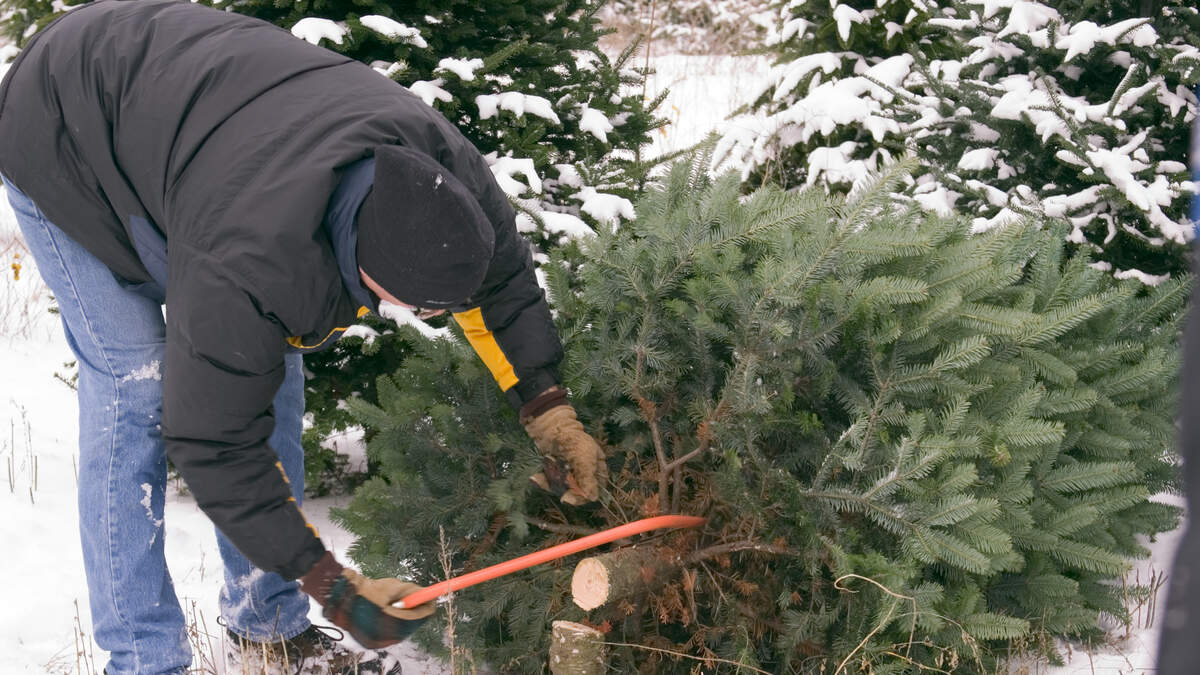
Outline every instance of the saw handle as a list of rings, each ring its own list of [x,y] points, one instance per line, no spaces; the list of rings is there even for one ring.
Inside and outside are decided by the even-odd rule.
[[[412,608],[459,590],[518,571],[637,534],[659,529],[689,528],[703,526],[708,521],[701,517],[676,515],[665,515],[638,520],[532,553],[422,588],[407,596],[394,605],[400,608]]]

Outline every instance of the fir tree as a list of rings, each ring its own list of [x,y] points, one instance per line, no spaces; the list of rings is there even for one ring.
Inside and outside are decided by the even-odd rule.
[[[779,60],[753,108],[767,117],[748,121],[725,139],[720,152],[744,162],[754,182],[766,176],[790,185],[819,183],[842,192],[890,157],[910,148],[929,169],[916,177],[915,199],[928,210],[976,214],[976,230],[1021,216],[1041,213],[1070,221],[1069,241],[1099,251],[1098,258],[1119,273],[1153,282],[1186,269],[1184,244],[1192,237],[1186,209],[1192,192],[1185,166],[1188,133],[1197,108],[1192,88],[1200,79],[1200,13],[1187,2],[1068,2],[1055,9],[1038,2],[1007,3],[891,0],[878,2],[788,3],[770,43]]]
[[[633,225],[589,239],[578,279],[563,265],[547,266],[567,351],[563,372],[580,415],[609,447],[612,482],[600,509],[572,509],[541,493],[526,480],[541,464],[510,410],[461,339],[422,343],[404,370],[379,381],[380,405],[352,400],[351,409],[376,434],[368,449],[381,468],[339,516],[360,538],[351,554],[371,573],[408,574],[430,584],[444,575],[434,558],[439,526],[449,534],[458,574],[597,529],[660,513],[703,514],[707,528],[658,538],[652,545],[671,569],[644,591],[585,612],[570,601],[571,559],[457,593],[457,639],[501,671],[541,672],[552,620],[580,621],[607,633],[606,641],[655,648],[613,647],[609,667],[617,671],[690,672],[698,662],[675,659],[661,650],[728,660],[772,672],[832,672],[842,665],[873,672],[910,672],[913,664],[955,672],[991,671],[1014,639],[1052,650],[1050,637],[1095,635],[1099,612],[1125,617],[1113,581],[1143,549],[1137,538],[1173,528],[1179,513],[1148,498],[1174,484],[1170,447],[1179,319],[1189,280],[1174,278],[1149,291],[1092,268],[1086,254],[1067,252],[1064,225],[1017,221],[974,236],[965,218],[923,215],[892,198],[912,166],[898,167],[845,199],[815,188],[790,193],[770,186],[743,197],[737,174],[710,181],[702,161],[677,166],[639,205]],[[441,632],[432,624],[420,639],[436,650]]]

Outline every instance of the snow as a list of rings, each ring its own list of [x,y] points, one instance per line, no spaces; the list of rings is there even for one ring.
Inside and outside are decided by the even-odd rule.
[[[1192,238],[1192,229],[1185,224],[1171,220],[1162,210],[1159,201],[1149,186],[1136,178],[1133,173],[1145,170],[1148,166],[1132,157],[1134,149],[1140,146],[1145,136],[1144,132],[1123,147],[1115,150],[1099,149],[1086,152],[1089,161],[1106,175],[1113,185],[1123,192],[1128,200],[1135,206],[1148,213],[1150,221],[1169,239],[1178,243],[1186,243]]]
[[[597,192],[594,188],[589,186],[582,189],[573,197],[583,203],[581,210],[599,222],[610,225],[615,229],[622,218],[632,220],[635,216],[633,204],[629,200],[616,195]]]
[[[381,301],[378,313],[381,317],[394,321],[401,326],[412,326],[423,336],[429,339],[437,339],[454,340],[453,334],[449,328],[435,328],[418,318],[413,310],[384,301]]]
[[[365,343],[370,344],[379,336],[379,332],[364,324],[357,324],[351,326],[343,333],[343,337],[357,337],[363,339]]]
[[[459,77],[462,81],[473,81],[475,78],[475,71],[485,66],[483,59],[477,58],[468,59],[448,58],[442,58],[438,64],[437,69],[450,71]]]
[[[687,148],[701,141],[712,131],[723,135],[756,128],[757,122],[743,118],[728,119],[729,115],[743,102],[756,96],[767,88],[764,83],[772,71],[767,58],[762,56],[719,56],[664,54],[651,59],[652,72],[646,79],[646,97],[652,99],[667,90],[667,97],[655,113],[668,120],[668,125],[655,131],[647,155],[659,156]]]
[[[774,100],[780,100],[789,95],[802,78],[817,69],[827,74],[834,72],[841,65],[841,59],[836,55],[828,53],[821,53],[800,57],[784,65],[772,68],[773,78],[768,78],[768,82],[774,79],[775,92],[773,96]]]
[[[542,190],[542,182],[536,171],[535,165],[532,159],[526,158],[496,157],[493,152],[487,158],[491,171],[505,193],[512,197],[518,197],[529,191],[540,194]],[[513,175],[521,175],[525,180],[524,184],[514,179]]]
[[[557,124],[562,124],[549,101],[543,97],[515,92],[503,92],[499,94],[476,95],[475,102],[480,112],[480,119],[488,119],[497,115],[499,110],[507,110],[520,117],[527,113],[547,119]]]
[[[403,43],[411,44],[422,49],[427,48],[428,44],[421,35],[419,29],[411,27],[387,17],[379,15],[368,15],[360,18],[360,23],[365,27],[388,38],[396,39]]]
[[[433,106],[435,101],[438,100],[448,103],[453,100],[453,96],[440,86],[445,83],[442,79],[438,78],[430,81],[424,80],[418,80],[408,87],[411,92],[419,97],[428,105]]]
[[[544,211],[538,214],[542,220],[546,230],[551,233],[558,234],[569,239],[579,239],[594,236],[595,232],[581,219],[571,214],[548,211]]]
[[[969,151],[963,154],[958,163],[958,168],[967,171],[982,171],[990,169],[995,166],[996,159],[998,155],[998,151],[991,148],[983,148]]]
[[[1115,46],[1120,43],[1129,43],[1143,47],[1155,44],[1159,36],[1149,24],[1149,19],[1135,18],[1102,27],[1090,21],[1082,21],[1071,26],[1067,33],[1056,41],[1055,48],[1066,50],[1065,61],[1070,61],[1076,56],[1090,52],[1097,44],[1102,43]]]
[[[607,143],[607,132],[611,131],[615,128],[602,111],[585,106],[582,107],[579,125],[581,131],[590,133],[604,143]]]
[[[160,361],[156,360],[135,370],[119,379],[119,382],[150,380],[161,381]]]
[[[1042,31],[1046,25],[1054,21],[1061,21],[1061,17],[1058,12],[1039,3],[1019,1],[1012,4],[1006,26],[996,36],[1001,37],[1016,33],[1028,35]]]
[[[848,41],[852,24],[855,23],[864,23],[868,18],[862,13],[847,5],[838,4],[833,13],[833,18],[837,24],[838,34],[843,42]]]
[[[855,143],[848,141],[834,147],[823,147],[815,148],[810,154],[807,161],[809,167],[808,184],[813,184],[818,175],[824,174],[829,183],[844,183],[852,186],[870,174],[870,168],[862,160],[851,160],[850,154],[856,147]]]
[[[1151,275],[1135,269],[1128,270],[1119,270],[1114,273],[1114,277],[1118,279],[1135,279],[1148,286],[1156,286],[1166,281],[1170,278],[1170,274],[1158,275]]]
[[[554,167],[558,172],[559,176],[557,182],[563,185],[579,188],[583,186],[583,182],[577,168],[571,164],[555,164]]]
[[[306,17],[297,22],[290,30],[293,35],[317,46],[323,38],[341,46],[342,41],[348,30],[345,26],[331,20],[322,18]]]

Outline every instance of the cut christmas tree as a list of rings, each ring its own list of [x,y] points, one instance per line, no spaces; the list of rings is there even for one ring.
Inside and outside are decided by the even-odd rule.
[[[352,412],[375,433],[368,450],[381,469],[339,516],[360,538],[352,553],[369,573],[410,576],[427,585],[444,577],[436,555],[439,527],[446,529],[455,575],[641,517],[673,512],[707,516],[707,528],[643,537],[589,556],[536,568],[456,594],[456,639],[479,659],[504,672],[542,672],[551,657],[552,633],[570,621],[603,633],[607,668],[620,672],[692,672],[696,667],[783,673],[834,672],[991,671],[1018,645],[1051,658],[1055,636],[1095,636],[1099,614],[1125,617],[1114,581],[1143,550],[1138,538],[1173,528],[1179,513],[1149,499],[1175,480],[1170,448],[1179,318],[1189,280],[1177,277],[1144,294],[1140,282],[1116,280],[1065,249],[1066,225],[1019,220],[974,236],[968,217],[926,215],[892,197],[914,165],[902,163],[845,199],[815,188],[794,192],[768,187],[745,197],[737,174],[710,180],[703,160],[679,166],[638,206],[636,222],[586,241],[583,267],[546,266],[567,355],[562,372],[582,420],[608,447],[611,482],[598,507],[568,507],[529,484],[542,463],[505,401],[461,338],[419,343],[404,369],[378,382],[379,406],[352,400]],[[441,647],[440,626],[432,622],[419,636],[431,650]]]

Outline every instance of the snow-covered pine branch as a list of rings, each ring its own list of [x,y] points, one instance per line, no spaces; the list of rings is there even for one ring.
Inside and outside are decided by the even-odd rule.
[[[1021,0],[927,1],[880,0],[867,10],[834,0],[831,7],[819,2],[792,2],[778,11],[771,41],[779,58],[751,109],[718,144],[716,159],[742,168],[745,178],[772,178],[788,185],[821,184],[834,191],[847,191],[863,176],[902,152],[916,153],[927,170],[917,176],[909,195],[924,208],[941,213],[957,210],[974,216],[976,231],[998,226],[1024,214],[1042,214],[1071,223],[1070,241],[1093,248],[1116,271],[1153,278],[1184,269],[1181,251],[1193,234],[1186,207],[1196,190],[1185,165],[1188,131],[1198,109],[1193,89],[1200,80],[1200,20],[1187,2],[1169,0],[1157,17],[1130,16],[1124,3],[1059,11],[1044,3]]]

